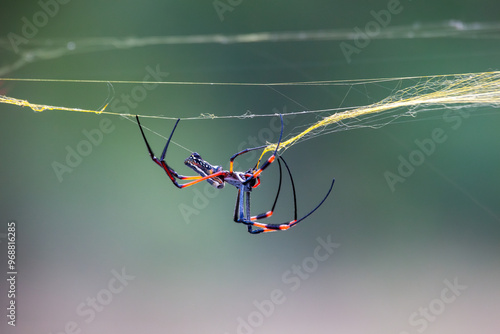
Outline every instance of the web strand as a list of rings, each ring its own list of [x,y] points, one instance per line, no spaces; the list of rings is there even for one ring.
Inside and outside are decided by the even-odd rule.
[[[175,85],[182,84],[267,86],[284,95],[271,86],[302,85],[342,85],[348,88],[348,93],[354,85],[365,84],[375,84],[392,81],[396,82],[396,89],[385,98],[378,102],[363,106],[313,110],[302,110],[283,113],[284,117],[314,113],[327,114],[299,133],[284,141],[280,145],[279,151],[285,150],[298,142],[331,132],[362,127],[368,127],[377,128],[386,125],[403,116],[410,116],[415,117],[417,113],[429,110],[448,108],[481,107],[487,106],[496,108],[500,107],[500,71],[450,75],[425,76],[387,79],[382,78],[363,80],[348,80],[284,83],[238,83],[234,84],[226,83],[162,83]],[[10,104],[30,108],[36,112],[42,112],[47,110],[80,112],[102,114],[126,117],[131,117],[136,115],[113,112],[106,109],[113,97],[109,95],[104,106],[98,110],[84,109],[31,103],[30,101],[0,95],[0,103]],[[184,117],[149,115],[138,115],[143,118],[182,120],[231,119],[243,119],[259,117],[276,117],[278,113],[258,114],[247,112],[240,115],[224,115],[206,114],[190,117]],[[131,81],[62,80],[62,82],[114,83],[119,84],[142,83],[145,82]],[[50,82],[59,80],[53,79],[5,79],[9,80]],[[276,149],[276,144],[270,144],[264,149],[263,154]],[[416,82],[416,84],[403,84],[403,82]],[[293,102],[301,106],[296,100],[289,98]],[[113,92],[111,85],[109,92]]]

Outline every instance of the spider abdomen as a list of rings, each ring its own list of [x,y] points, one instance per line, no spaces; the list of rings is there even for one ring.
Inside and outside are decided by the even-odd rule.
[[[223,170],[221,166],[216,166],[212,165],[206,161],[196,152],[194,152],[185,160],[184,164],[192,169],[202,177],[208,176]],[[225,186],[223,177],[214,177],[212,178],[208,178],[207,181],[209,183],[217,189],[221,189]]]

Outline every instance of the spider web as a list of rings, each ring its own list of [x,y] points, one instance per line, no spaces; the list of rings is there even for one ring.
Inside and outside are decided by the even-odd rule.
[[[440,109],[489,107],[498,108],[500,99],[500,71],[461,74],[411,77],[324,81],[252,83],[232,82],[194,82],[99,80],[15,78],[0,78],[2,81],[35,82],[43,84],[48,82],[94,84],[108,83],[109,95],[102,108],[90,109],[36,103],[15,97],[0,95],[0,103],[32,108],[36,113],[49,110],[103,114],[126,117],[135,116],[135,114],[121,113],[110,111],[108,107],[113,97],[113,85],[150,84],[179,86],[190,85],[267,87],[291,101],[295,106],[293,110],[279,111],[285,118],[300,116],[308,116],[306,120],[288,132],[280,146],[279,150],[285,150],[296,144],[309,139],[334,132],[363,128],[379,128],[391,123],[413,121],[421,113]],[[0,67],[0,76],[17,70],[30,63],[58,58],[78,53],[92,53],[110,50],[119,50],[158,45],[201,44],[215,43],[226,44],[322,40],[344,40],[353,38],[351,30],[336,30],[268,33],[270,32],[233,35],[168,36],[132,38],[91,38],[76,40],[31,41],[25,49],[18,50],[18,59],[9,64]],[[452,38],[500,38],[500,23],[465,23],[458,21],[448,21],[438,24],[428,24],[393,27],[389,27],[374,37],[378,39],[447,37]],[[318,109],[309,109],[295,99],[285,90],[299,86],[303,87],[312,86],[324,89],[334,89],[340,92],[342,99],[334,108]],[[248,119],[260,117],[275,117],[279,112],[261,113],[246,112],[241,114],[223,115],[208,113],[186,117],[140,114],[142,118],[197,120],[235,119]],[[357,105],[355,97],[360,95],[371,102],[364,105]],[[9,40],[0,38],[0,46],[9,51]],[[276,145],[271,142],[262,154],[274,150]],[[418,117],[418,119],[428,119],[436,116]]]
[[[350,89],[360,84],[364,85],[383,82],[392,82],[396,84],[391,94],[377,102],[363,106],[320,110],[302,111],[306,113],[318,113],[319,121],[305,127],[297,134],[292,136],[280,144],[280,150],[284,150],[302,141],[334,132],[363,128],[379,128],[394,122],[404,122],[415,119],[420,113],[445,109],[478,109],[482,107],[500,108],[500,72],[488,72],[438,76],[429,76],[417,78],[414,84],[415,78],[399,78],[391,80],[383,79],[367,82],[351,83]],[[263,153],[276,149],[276,144],[270,144]],[[433,118],[437,116],[429,116]]]
[[[397,121],[404,117],[416,118],[419,113],[450,108],[454,109],[488,107],[498,108],[500,104],[500,71],[451,75],[429,76],[391,79],[383,78],[367,80],[345,81],[333,81],[290,83],[272,83],[263,85],[271,87],[297,85],[340,86],[347,90],[342,102],[348,99],[349,95],[360,86],[375,85],[389,89],[381,84],[392,84],[394,87],[391,94],[377,102],[363,106],[343,107],[315,110],[299,110],[283,113],[284,117],[312,114],[317,114],[316,122],[293,129],[292,134],[280,144],[280,150],[284,150],[298,143],[321,135],[360,128],[378,128]],[[103,108],[95,110],[56,106],[32,103],[28,101],[0,95],[0,103],[12,104],[23,107],[28,107],[37,112],[52,110],[94,113],[128,117],[136,115],[107,111],[106,106],[110,103],[105,103]],[[278,113],[258,114],[248,112],[241,115],[218,116],[213,114],[202,114],[196,117],[180,118],[184,120],[205,119],[222,119],[235,118],[242,119],[260,117],[276,117]],[[138,115],[144,118],[172,119],[177,117],[152,115]],[[277,145],[270,143],[263,153],[274,150]]]

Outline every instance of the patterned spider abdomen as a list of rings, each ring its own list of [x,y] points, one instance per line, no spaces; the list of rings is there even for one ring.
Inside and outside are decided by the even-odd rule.
[[[219,172],[223,170],[221,166],[214,166],[202,159],[202,157],[196,152],[194,152],[186,159],[184,163],[198,174],[203,177],[214,174],[214,173]],[[206,181],[216,188],[221,190],[225,185],[223,177],[215,177],[213,178],[208,178]]]

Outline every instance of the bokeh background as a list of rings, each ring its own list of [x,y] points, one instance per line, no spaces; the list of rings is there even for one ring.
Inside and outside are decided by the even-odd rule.
[[[17,221],[17,327],[6,325],[7,286],[4,278],[0,285],[1,333],[232,333],[424,333],[498,333],[500,300],[499,132],[500,116],[497,108],[466,109],[471,114],[455,131],[443,119],[443,109],[414,121],[375,128],[330,133],[301,143],[284,152],[295,178],[300,215],[315,206],[324,195],[333,176],[337,180],[331,197],[313,216],[287,232],[252,236],[232,220],[236,191],[229,186],[217,193],[204,184],[183,190],[174,188],[165,174],[150,161],[136,125],[120,117],[68,112],[38,112],[1,104],[0,141],[1,158],[0,238],[2,278],[6,273],[6,233],[8,221]],[[416,76],[497,70],[500,48],[496,35],[487,37],[373,40],[347,63],[338,41],[304,41],[237,44],[196,44],[116,48],[83,48],[83,52],[28,63],[2,77],[114,80],[143,80],[149,67],[168,72],[167,81],[238,82],[283,82]],[[389,1],[220,1],[232,8],[219,17],[212,1],[73,1],[59,5],[58,10],[21,50],[38,50],[40,41],[75,41],[91,37],[131,37],[329,30],[351,31],[374,20],[369,12],[387,9]],[[163,85],[148,91],[147,97],[127,108],[133,114],[185,117],[208,113],[230,115],[299,111],[368,104],[384,98],[395,87],[363,86],[277,88],[240,86],[191,86]],[[183,121],[173,140],[216,164],[223,164],[254,135],[259,143],[277,138],[269,138],[270,118]],[[455,22],[498,22],[499,4],[493,1],[421,1],[401,1],[402,11],[391,17],[390,26],[411,30],[412,25]],[[40,103],[98,109],[109,95],[105,84],[2,82],[3,94]],[[21,57],[5,42],[9,32],[21,35],[25,16],[30,22],[42,6],[35,1],[3,1],[0,24],[2,33],[1,66],[12,64]],[[428,138],[434,129],[443,128],[448,138],[392,192],[383,173],[397,171],[400,156],[407,157],[418,148],[414,141]],[[108,133],[60,180],[53,169],[54,161],[66,165],[66,154],[86,140],[84,131],[95,132],[105,122]],[[263,185],[253,193],[253,213],[269,210],[277,186],[278,168],[270,168],[262,177]],[[289,183],[286,177],[274,222],[289,221],[294,213]],[[190,152],[173,145],[167,160],[181,173],[190,174],[183,162]],[[287,136],[316,121],[317,114],[291,118],[284,131]],[[145,119],[144,125],[165,137],[170,133],[174,121]],[[114,96],[125,106],[123,94],[130,95],[135,85],[115,85]],[[147,131],[152,146],[159,155],[166,140]],[[337,244],[332,254],[326,253],[318,239]],[[254,160],[242,158],[241,168],[249,168]]]

